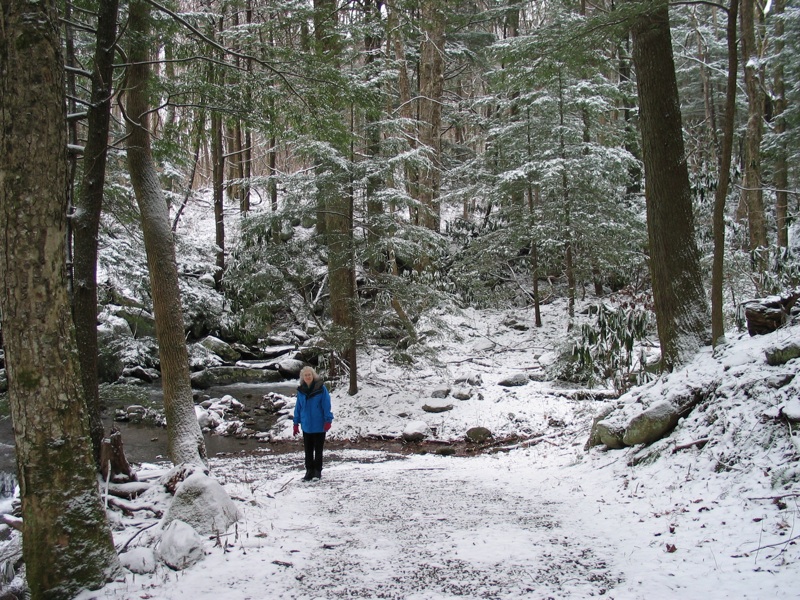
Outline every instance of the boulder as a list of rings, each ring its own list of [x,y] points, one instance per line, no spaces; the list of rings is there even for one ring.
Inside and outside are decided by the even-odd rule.
[[[611,449],[620,449],[624,447],[623,437],[625,432],[623,424],[613,420],[602,420],[597,423],[595,427],[595,433],[600,443],[604,444]]]
[[[135,378],[149,384],[154,382],[160,375],[155,369],[146,369],[140,366],[133,366],[135,367],[124,368],[122,374],[125,377]]]
[[[464,401],[472,398],[475,392],[472,388],[458,388],[452,392],[453,398]]]
[[[189,525],[196,531],[204,535],[223,533],[240,518],[238,509],[219,482],[201,471],[195,471],[177,485],[173,500],[162,519],[165,524],[179,521]]]
[[[223,366],[225,361],[219,356],[198,343],[188,345],[189,359],[189,366],[192,371],[197,371],[208,368]]]
[[[425,412],[432,413],[439,413],[449,411],[453,409],[453,405],[445,400],[441,399],[433,399],[428,401],[424,404],[422,408]]]
[[[450,393],[452,389],[448,386],[441,386],[436,388],[434,388],[430,393],[431,398],[446,398]]]
[[[473,427],[468,429],[465,436],[467,441],[475,443],[483,443],[487,441],[493,437],[492,432],[488,428],[484,427]]]
[[[274,383],[282,381],[282,377],[277,371],[256,369],[250,369],[242,367],[228,366],[210,368],[191,374],[191,382],[193,387],[199,389],[206,389],[214,386],[227,385],[237,383]]]
[[[241,358],[241,354],[229,344],[218,338],[213,336],[207,336],[199,342],[199,344],[218,356],[222,358],[225,362],[234,363]]]
[[[530,380],[526,374],[518,373],[502,379],[497,384],[504,387],[510,387],[523,386],[527,384]]]
[[[204,557],[203,541],[200,535],[188,524],[179,520],[175,520],[167,524],[162,534],[158,547],[158,556],[166,565],[175,570],[183,570],[195,564]]]
[[[600,438],[599,432],[597,428],[598,423],[602,421],[612,413],[615,409],[616,405],[610,403],[605,405],[593,419],[589,438],[584,446],[584,450],[588,450],[593,447],[604,443]]]
[[[791,341],[787,341],[781,345],[777,345],[769,349],[765,350],[766,359],[768,364],[772,366],[777,366],[782,365],[792,360],[800,357],[800,344]]]
[[[628,422],[623,437],[623,443],[630,446],[641,444],[649,444],[662,438],[674,428],[678,421],[679,417],[677,409],[668,401],[663,400],[653,404]]]
[[[299,379],[300,371],[306,365],[303,361],[292,359],[286,359],[277,363],[277,371],[286,379]]]
[[[154,316],[149,312],[143,309],[139,309],[128,307],[121,307],[114,311],[114,315],[126,321],[130,327],[133,337],[137,338],[146,337],[155,337],[156,335]]]
[[[119,555],[119,559],[122,566],[132,572],[138,574],[147,574],[155,572],[156,568],[156,558],[152,549],[145,547],[135,547]]]
[[[425,438],[430,432],[428,425],[423,421],[412,421],[407,424],[402,433],[403,440],[410,442],[418,442],[424,440]]]
[[[780,414],[790,422],[792,423],[796,423],[800,422],[800,399],[793,399],[783,404],[780,408]]]
[[[482,375],[478,373],[463,372],[455,378],[455,383],[460,384],[466,384],[470,386],[482,386]]]

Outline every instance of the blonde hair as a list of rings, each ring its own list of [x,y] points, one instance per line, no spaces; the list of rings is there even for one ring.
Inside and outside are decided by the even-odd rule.
[[[301,383],[303,382],[303,377],[306,372],[310,372],[312,375],[314,380],[320,379],[317,373],[313,367],[309,366],[304,366],[301,370],[299,374],[299,378]]]

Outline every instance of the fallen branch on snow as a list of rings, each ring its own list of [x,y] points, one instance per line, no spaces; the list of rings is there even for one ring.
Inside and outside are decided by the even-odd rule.
[[[679,451],[697,446],[699,448],[703,448],[709,441],[708,437],[707,438],[699,439],[686,444],[677,445],[672,449],[672,453],[676,453]]]
[[[19,531],[22,531],[23,525],[23,521],[22,519],[9,514],[4,514],[0,517],[0,521],[5,524]]]
[[[163,515],[163,511],[150,504],[138,504],[110,495],[106,495],[106,502],[111,506],[119,509],[127,513],[134,513],[140,511],[148,511],[154,514],[157,518],[161,518]]]

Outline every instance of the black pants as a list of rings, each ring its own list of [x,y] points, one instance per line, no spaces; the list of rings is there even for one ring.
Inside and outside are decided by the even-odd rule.
[[[303,432],[303,436],[305,455],[305,465],[306,471],[315,472],[319,473],[322,469],[323,457],[323,449],[326,436],[326,432],[314,433],[309,433]]]

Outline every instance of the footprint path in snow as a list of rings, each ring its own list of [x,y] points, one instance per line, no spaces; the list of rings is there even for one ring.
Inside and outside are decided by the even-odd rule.
[[[296,461],[282,460],[283,469],[274,482],[292,481],[277,495],[296,509],[279,519],[275,540],[287,553],[293,598],[384,598],[388,599],[495,598],[581,598],[604,595],[618,583],[618,578],[602,558],[596,555],[589,540],[569,539],[561,529],[557,514],[563,508],[537,495],[536,490],[520,494],[526,487],[488,478],[485,470],[470,470],[469,459],[449,461],[436,457],[418,457],[365,464],[364,459],[343,460],[341,456],[329,455],[322,482],[301,483]]]

